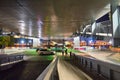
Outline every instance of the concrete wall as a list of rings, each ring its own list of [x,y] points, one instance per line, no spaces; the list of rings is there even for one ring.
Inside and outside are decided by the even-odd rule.
[[[74,37],[74,42],[73,40],[74,46],[74,48],[79,48],[80,46],[80,41],[79,37]]]
[[[33,39],[33,47],[37,47],[40,46],[40,42],[39,38],[35,38],[29,37],[29,39]]]

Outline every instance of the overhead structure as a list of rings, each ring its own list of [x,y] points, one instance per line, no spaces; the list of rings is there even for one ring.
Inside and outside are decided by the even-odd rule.
[[[89,23],[94,19],[99,18],[98,13],[100,13],[103,8],[108,4],[109,4],[109,0],[0,0],[0,28],[3,28],[4,31],[19,33],[24,35],[40,37],[46,37],[50,36],[54,37],[69,36],[81,26],[81,25]],[[104,9],[104,13],[106,11],[108,10]]]

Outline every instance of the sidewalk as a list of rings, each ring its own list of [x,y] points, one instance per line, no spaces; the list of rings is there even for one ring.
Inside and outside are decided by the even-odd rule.
[[[61,59],[59,59],[58,62],[57,66],[58,70],[58,72],[60,80],[93,80],[91,78],[82,71],[76,67],[72,65]]]
[[[89,49],[89,47],[87,47],[86,50],[79,50],[82,52],[86,53],[86,54],[91,56],[99,60],[100,60],[114,64],[119,65],[120,65],[120,62],[114,59],[114,61],[111,57],[116,54],[115,52],[107,51],[103,51],[96,49]]]
[[[28,49],[24,49],[14,48],[5,48],[4,50],[4,54],[10,54],[21,53],[25,51],[26,50]],[[2,54],[2,53],[1,52],[1,54]]]

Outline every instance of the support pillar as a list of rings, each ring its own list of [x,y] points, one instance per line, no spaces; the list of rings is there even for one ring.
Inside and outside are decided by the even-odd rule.
[[[115,47],[119,47],[120,45],[120,17],[119,19],[120,15],[120,7],[118,6],[119,4],[119,0],[111,0],[111,18],[112,22],[111,20],[112,24],[112,26],[113,30],[112,28],[113,38],[113,46]]]

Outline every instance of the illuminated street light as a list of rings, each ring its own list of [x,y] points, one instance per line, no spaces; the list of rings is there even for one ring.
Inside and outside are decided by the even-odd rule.
[[[21,42],[23,45],[25,41],[23,40],[21,40]]]

